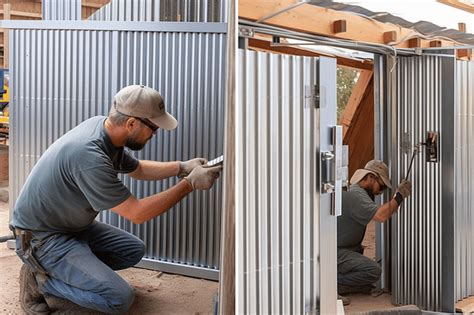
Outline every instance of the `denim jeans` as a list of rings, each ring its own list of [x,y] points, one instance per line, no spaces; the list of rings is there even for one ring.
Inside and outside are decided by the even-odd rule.
[[[31,242],[36,258],[47,272],[49,276],[47,280],[39,283],[43,292],[52,295],[69,300],[83,307],[107,313],[125,313],[133,303],[134,297],[134,291],[114,270],[124,269],[133,266],[139,262],[144,254],[145,247],[143,242],[138,238],[126,232],[112,226],[96,221],[85,230],[80,232],[65,234],[46,232],[33,232],[33,238]]]
[[[356,287],[371,285],[379,280],[381,273],[381,267],[374,261],[358,252],[346,249],[338,248],[337,252],[338,274],[338,284],[340,285]]]

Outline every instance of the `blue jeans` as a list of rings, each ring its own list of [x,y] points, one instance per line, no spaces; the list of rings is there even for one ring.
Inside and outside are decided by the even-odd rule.
[[[114,270],[124,269],[133,266],[139,262],[144,255],[145,245],[140,239],[126,232],[112,226],[98,222],[94,222],[86,230],[75,233],[65,234],[46,232],[33,232],[32,244],[36,258],[49,275],[48,279],[39,285],[43,292],[52,295],[69,300],[83,307],[107,313],[125,313],[133,303],[134,297],[134,291]]]
[[[381,271],[379,264],[369,258],[358,252],[347,249],[338,248],[337,251],[338,275],[338,284],[351,287],[358,287],[372,285],[380,279]]]

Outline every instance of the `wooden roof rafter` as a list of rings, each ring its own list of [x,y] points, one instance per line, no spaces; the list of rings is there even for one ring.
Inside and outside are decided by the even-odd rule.
[[[383,23],[364,16],[357,15],[348,12],[338,11],[309,4],[303,1],[287,0],[274,1],[256,0],[239,0],[239,18],[304,33],[373,44],[387,45],[396,48],[423,48],[460,46],[456,41],[444,37],[426,36],[412,29],[389,23]],[[472,50],[468,53],[472,59]]]

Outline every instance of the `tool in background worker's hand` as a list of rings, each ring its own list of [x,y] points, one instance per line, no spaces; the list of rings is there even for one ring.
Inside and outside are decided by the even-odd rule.
[[[403,178],[406,180],[408,180],[409,175],[412,167],[415,156],[419,153],[419,147],[424,143],[420,143],[416,145],[415,144],[413,151],[410,163],[406,176]]]

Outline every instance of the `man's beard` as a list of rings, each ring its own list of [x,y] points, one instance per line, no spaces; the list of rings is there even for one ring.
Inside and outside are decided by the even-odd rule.
[[[375,195],[372,190],[372,189],[368,187],[369,188],[365,188],[365,189],[369,196],[372,200],[373,201],[375,201]]]
[[[139,142],[133,139],[129,138],[126,143],[125,146],[134,151],[138,151],[142,149],[143,149],[144,145],[145,147],[146,142],[142,143]]]

